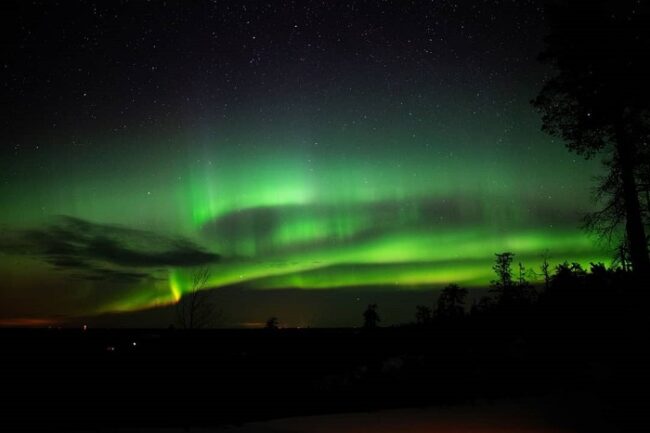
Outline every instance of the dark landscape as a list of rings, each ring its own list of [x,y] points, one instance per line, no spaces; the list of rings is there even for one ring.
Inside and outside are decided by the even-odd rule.
[[[543,413],[549,426],[575,431],[628,431],[647,425],[648,350],[644,338],[647,321],[643,306],[630,301],[630,293],[636,293],[639,300],[647,298],[626,273],[596,268],[589,274],[569,267],[553,275],[548,289],[536,291],[535,299],[497,296],[489,307],[474,307],[469,314],[439,305],[431,321],[381,328],[366,323],[356,328],[324,329],[217,329],[211,330],[163,329],[2,329],[2,357],[5,374],[4,391],[11,399],[3,405],[3,421],[14,428],[62,428],[95,431],[123,426],[214,427],[271,419],[334,413],[365,412],[409,407],[480,407],[488,402],[532,401],[532,407]],[[511,293],[523,293],[526,287],[512,283]],[[582,293],[589,288],[591,295],[586,302]]]

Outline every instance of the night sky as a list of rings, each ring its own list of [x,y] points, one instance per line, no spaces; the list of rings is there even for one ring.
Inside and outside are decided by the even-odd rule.
[[[570,154],[561,142],[540,132],[541,120],[530,104],[549,71],[536,60],[545,32],[542,2],[521,1],[269,2],[260,2],[1,2],[2,26],[0,192],[0,324],[71,323],[78,318],[171,305],[186,291],[193,268],[211,266],[210,287],[219,289],[228,326],[245,326],[278,314],[287,326],[352,325],[368,302],[379,302],[387,324],[411,319],[416,299],[434,302],[436,290],[450,281],[469,287],[488,286],[495,252],[512,251],[528,266],[537,268],[545,250],[553,261],[610,262],[610,252],[580,229],[582,215],[593,208],[590,189],[599,164]],[[116,315],[105,323],[122,326],[125,315]]]

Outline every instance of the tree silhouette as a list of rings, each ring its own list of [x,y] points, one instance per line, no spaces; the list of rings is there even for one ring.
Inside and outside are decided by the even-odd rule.
[[[525,268],[522,263],[519,263],[519,273],[516,283],[513,279],[512,265],[514,258],[514,254],[510,252],[504,252],[495,254],[496,258],[493,268],[497,277],[492,283],[492,287],[491,291],[496,294],[496,301],[498,306],[509,308],[511,307],[522,306],[529,303],[534,300],[535,293],[531,284],[527,281]]]
[[[627,240],[625,236],[623,240],[620,244],[617,249],[613,262],[613,266],[620,266],[621,270],[625,272],[629,271],[631,266],[629,254],[629,248],[627,244]]]
[[[377,311],[377,304],[369,304],[367,308],[363,314],[364,318],[364,328],[376,328],[381,320]]]
[[[277,317],[270,317],[266,322],[265,327],[266,329],[273,330],[277,330],[279,326],[279,321]]]
[[[550,270],[549,256],[548,251],[544,251],[542,255],[542,262],[540,268],[541,274],[544,280],[544,285],[545,291],[549,289],[551,279]]]
[[[214,305],[210,301],[208,292],[203,290],[208,282],[211,273],[209,267],[204,267],[195,270],[192,275],[192,283],[189,292],[183,295],[176,304],[176,311],[177,321],[180,326],[185,329],[197,329],[206,327],[213,323],[217,317]]]
[[[529,304],[533,302],[536,297],[536,293],[533,286],[528,279],[530,277],[535,278],[536,273],[531,269],[527,271],[525,267],[522,262],[519,262],[519,273],[518,280],[516,286],[516,294],[518,302],[525,304]]]
[[[462,288],[456,284],[450,284],[441,291],[437,301],[436,314],[437,317],[448,318],[456,318],[464,316],[464,305],[465,299],[468,293],[466,289]]]
[[[533,104],[542,114],[543,130],[564,139],[569,149],[587,158],[604,153],[609,174],[601,182],[597,193],[610,197],[604,209],[588,219],[588,226],[597,228],[605,222],[606,230],[624,222],[633,270],[640,275],[647,276],[650,269],[650,262],[641,205],[639,198],[640,189],[647,174],[650,95],[650,64],[647,60],[647,54],[650,50],[650,7],[647,2],[619,2],[596,0],[588,3],[563,1],[550,3],[547,9],[551,33],[546,40],[546,48],[539,58],[555,66],[556,74],[545,83]]]
[[[525,284],[527,282],[526,277],[526,269],[522,262],[518,262],[518,284],[521,285]]]
[[[504,289],[512,286],[513,282],[512,263],[514,258],[514,254],[510,252],[505,252],[501,253],[495,253],[496,258],[495,263],[493,266],[493,269],[497,276],[497,280],[493,280],[493,285],[499,288]]]

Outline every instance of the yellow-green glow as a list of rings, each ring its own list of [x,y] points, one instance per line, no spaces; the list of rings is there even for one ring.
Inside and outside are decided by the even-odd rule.
[[[170,269],[169,274],[169,285],[171,293],[172,298],[174,302],[178,302],[181,299],[183,291],[181,287],[183,287],[179,280],[180,276],[178,272]]]

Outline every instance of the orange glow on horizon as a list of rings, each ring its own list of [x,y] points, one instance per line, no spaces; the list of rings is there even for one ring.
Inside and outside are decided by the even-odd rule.
[[[2,318],[0,321],[0,327],[43,327],[59,323],[51,319],[43,318]]]

